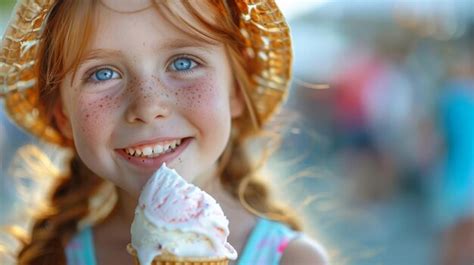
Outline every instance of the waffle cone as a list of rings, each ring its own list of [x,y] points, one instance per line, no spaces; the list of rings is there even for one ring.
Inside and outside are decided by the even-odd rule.
[[[156,256],[150,265],[228,265],[228,259],[224,257],[180,257],[171,255],[161,256]],[[136,254],[136,250],[129,243],[127,246],[127,250],[134,258],[134,265],[141,265],[138,258]]]

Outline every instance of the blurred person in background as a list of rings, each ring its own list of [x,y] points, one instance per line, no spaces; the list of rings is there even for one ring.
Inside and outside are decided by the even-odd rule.
[[[441,245],[441,265],[474,265],[474,29],[472,25],[462,39],[448,46],[445,53],[449,77],[442,88],[439,106],[440,116],[439,124],[443,135],[445,149],[444,154],[441,158],[440,166],[437,173],[439,174],[435,205],[437,221],[441,225],[443,241]]]
[[[396,35],[394,30],[390,30],[388,34],[381,33],[377,35],[374,45],[371,49],[365,51],[358,47],[354,50],[345,65],[336,78],[336,90],[334,99],[336,108],[336,126],[340,145],[344,150],[345,172],[341,174],[354,176],[354,182],[357,189],[356,194],[368,200],[376,200],[385,199],[395,194],[400,185],[401,179],[405,174],[410,163],[415,140],[413,136],[417,120],[416,109],[415,94],[416,90],[410,75],[406,69],[405,60],[412,50],[412,42],[409,36],[400,29]]]

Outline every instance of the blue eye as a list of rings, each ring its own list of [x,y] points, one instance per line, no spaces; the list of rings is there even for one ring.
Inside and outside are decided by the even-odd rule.
[[[173,71],[185,71],[190,70],[198,65],[197,64],[193,59],[182,57],[177,59],[172,62],[171,67]]]
[[[112,80],[110,79],[115,79],[120,78],[120,74],[117,72],[109,68],[102,68],[92,74],[90,78],[94,81],[98,82]]]

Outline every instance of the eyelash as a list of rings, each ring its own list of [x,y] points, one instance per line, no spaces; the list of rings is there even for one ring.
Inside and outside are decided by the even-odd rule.
[[[102,65],[104,66],[97,67],[90,70],[86,72],[85,76],[84,81],[87,82],[94,84],[104,83],[105,82],[110,81],[115,79],[103,80],[93,80],[93,75],[102,70],[104,70],[108,69],[118,73],[121,79],[122,76],[119,71],[115,70],[115,68],[111,66],[106,65]]]
[[[192,73],[196,68],[201,66],[202,64],[199,59],[198,59],[191,55],[186,54],[183,54],[173,57],[166,68],[168,70],[172,72],[177,73],[185,74]],[[189,69],[178,71],[180,70],[174,70],[170,69],[175,61],[179,60],[180,59],[186,59],[190,60],[197,65]]]

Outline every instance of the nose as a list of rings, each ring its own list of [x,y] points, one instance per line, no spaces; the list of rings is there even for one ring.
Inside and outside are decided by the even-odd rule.
[[[128,123],[143,123],[147,124],[152,122],[157,119],[164,118],[170,115],[171,111],[169,107],[169,102],[167,102],[167,98],[165,93],[163,93],[163,88],[158,87],[156,84],[148,86],[140,86],[135,89],[131,89],[129,95],[130,103],[126,112],[126,119]]]

